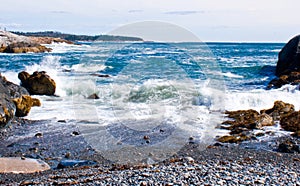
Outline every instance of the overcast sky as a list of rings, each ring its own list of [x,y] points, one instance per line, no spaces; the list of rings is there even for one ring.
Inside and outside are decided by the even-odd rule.
[[[0,27],[5,27],[9,30],[30,31],[36,31],[51,30],[69,33],[84,34],[105,34],[123,25],[143,21],[158,21],[170,23],[185,28],[194,34],[203,41],[264,41],[285,42],[295,35],[300,33],[300,0],[143,0],[109,0],[105,1],[101,0],[50,0],[46,1],[42,0],[0,0],[0,9],[1,13],[0,22]]]

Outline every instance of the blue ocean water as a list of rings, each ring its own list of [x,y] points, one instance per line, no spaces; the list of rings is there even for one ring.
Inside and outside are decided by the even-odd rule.
[[[32,53],[22,54],[0,54],[0,60],[1,64],[0,71],[9,80],[19,84],[18,72],[25,70],[31,73],[37,70],[45,70],[57,83],[56,97],[42,96],[37,96],[42,102],[42,107],[32,109],[27,119],[70,120],[75,120],[82,123],[95,123],[102,126],[109,125],[116,122],[149,121],[166,121],[170,123],[180,123],[180,127],[184,130],[196,133],[200,135],[204,133],[212,135],[216,135],[213,131],[214,127],[222,122],[224,110],[257,109],[270,108],[277,99],[294,104],[299,109],[300,97],[294,86],[288,86],[275,90],[264,90],[267,84],[273,77],[279,51],[285,45],[281,43],[156,43],[152,42],[128,43],[107,43],[103,42],[93,43],[83,43],[79,45],[57,44],[47,45],[53,49],[51,53],[36,54]],[[85,99],[94,92],[101,98],[96,100]],[[110,75],[108,78],[97,76],[102,74]],[[148,126],[140,126],[144,128]]]

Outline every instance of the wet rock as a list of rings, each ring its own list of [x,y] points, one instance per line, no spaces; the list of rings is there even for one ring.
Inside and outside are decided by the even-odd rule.
[[[96,162],[88,160],[61,160],[57,166],[58,169],[66,168],[71,167],[85,166],[89,166],[96,165]]]
[[[282,75],[278,78],[274,78],[276,79],[271,80],[267,87],[267,89],[277,88],[281,88],[284,85],[288,84],[295,85],[299,85],[300,83],[300,72],[298,72],[294,71],[290,73],[285,75]]]
[[[28,94],[27,90],[26,89],[6,80],[6,78],[0,75],[0,128],[5,126],[10,123],[10,122],[13,118],[16,110],[16,107],[13,101],[12,100],[13,98],[17,98],[22,96]]]
[[[31,109],[31,107],[36,106],[41,106],[41,103],[39,99],[33,98],[32,97],[27,95],[23,95],[22,97],[13,99],[14,104],[15,102],[16,108],[15,116],[20,117],[22,117],[27,116]]]
[[[293,132],[299,132],[300,130],[300,111],[296,111],[298,112],[295,112],[289,115],[285,116],[282,119],[281,117],[280,123],[281,127],[285,130]]]
[[[295,111],[294,106],[293,104],[286,103],[282,101],[276,101],[275,100],[274,105],[272,108],[264,110],[261,110],[260,113],[265,113],[271,116],[271,118],[272,116],[274,121],[279,121],[281,117],[282,118],[291,114]]]
[[[250,139],[250,137],[243,134],[238,134],[240,135],[231,135],[223,136],[217,139],[217,141],[218,141],[222,143],[236,143],[244,141]]]
[[[87,97],[87,99],[99,99],[99,96],[95,93]]]
[[[44,171],[50,169],[50,166],[46,163],[42,161],[37,159],[23,158],[23,159],[19,157],[3,157],[1,158],[0,159],[0,173],[31,173]]]
[[[279,76],[289,74],[294,71],[300,71],[300,35],[298,35],[291,39],[282,49],[279,53],[278,60],[276,68],[276,75]]]
[[[96,74],[94,73],[89,75],[93,76],[102,77],[108,78],[109,77],[111,77],[107,74]]]
[[[18,77],[21,81],[21,86],[25,87],[31,95],[54,95],[56,87],[56,84],[54,80],[50,78],[50,76],[46,74],[47,73],[43,71],[39,72],[37,71],[30,75],[26,72],[24,71],[19,73]]]
[[[244,127],[242,128],[252,129],[256,128],[257,122],[259,118],[259,114],[257,111],[253,110],[249,109],[251,110],[246,110],[230,111],[226,111],[225,114],[227,114],[229,118],[231,118],[234,120],[229,120],[222,123],[224,124],[228,124],[231,126],[227,129],[231,130],[238,127]]]
[[[265,126],[273,126],[274,124],[273,118],[269,115],[265,113],[264,113],[260,115],[258,120],[257,127],[258,128],[260,129],[261,128]]]
[[[295,152],[300,153],[300,150],[299,145],[298,145],[294,142],[290,140],[287,140],[283,142],[278,145],[278,149],[277,150],[278,152],[289,153],[293,153]]]

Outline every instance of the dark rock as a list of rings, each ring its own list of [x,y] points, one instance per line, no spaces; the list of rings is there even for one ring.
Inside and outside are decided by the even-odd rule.
[[[279,53],[277,65],[276,70],[276,75],[279,76],[289,74],[294,71],[300,71],[300,35],[298,35],[291,39],[282,49]]]
[[[294,132],[300,131],[300,111],[296,111],[298,112],[293,112],[293,113],[282,118],[281,117],[280,123],[281,127],[285,130],[289,131]]]
[[[105,74],[97,74],[93,73],[92,75],[91,73],[91,76],[104,77],[106,78],[111,77],[109,75]]]
[[[61,169],[71,167],[87,166],[97,165],[96,164],[96,162],[88,160],[61,160],[57,166],[57,169]]]
[[[87,97],[87,99],[99,99],[99,96],[95,93]]]
[[[278,78],[274,78],[276,79],[271,80],[267,87],[267,89],[277,88],[281,88],[284,85],[288,84],[295,85],[299,85],[300,83],[300,72],[292,71],[294,72],[289,72],[291,73],[284,75],[282,75]]]
[[[291,140],[287,140],[279,144],[277,151],[279,152],[288,153],[293,153],[295,152],[300,153],[300,150],[299,145],[298,145],[294,142]]]
[[[18,77],[21,81],[21,86],[25,87],[31,95],[54,95],[56,87],[56,84],[54,80],[50,78],[51,77],[44,72],[45,71],[37,72],[37,71],[30,75],[26,72],[25,73],[24,71],[19,73]]]

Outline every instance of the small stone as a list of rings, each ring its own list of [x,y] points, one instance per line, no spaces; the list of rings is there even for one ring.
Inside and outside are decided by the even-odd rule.
[[[190,163],[194,163],[194,159],[191,157],[185,157],[185,160]]]
[[[35,137],[39,138],[43,137],[43,134],[41,133],[37,133],[36,132]]]
[[[144,135],[144,140],[149,140],[150,138],[150,137],[146,135],[145,137]]]
[[[76,136],[80,134],[78,133],[80,132],[74,131],[72,132],[72,136]]]
[[[140,181],[140,186],[147,186],[147,182],[146,181],[142,181],[141,183]]]

